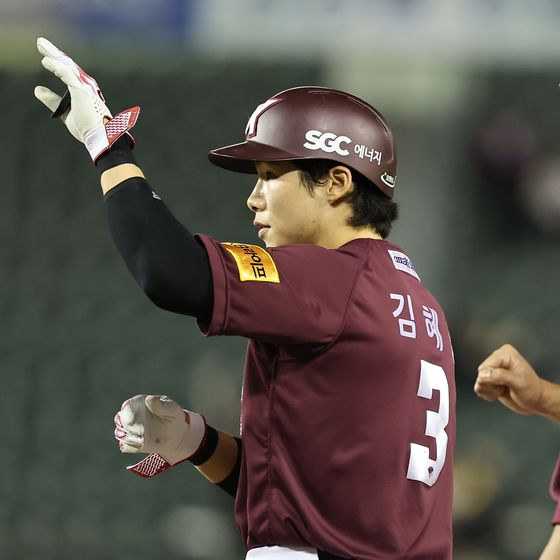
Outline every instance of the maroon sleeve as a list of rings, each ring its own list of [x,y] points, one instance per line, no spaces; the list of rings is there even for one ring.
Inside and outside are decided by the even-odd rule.
[[[560,524],[560,455],[557,462],[552,477],[550,487],[550,493],[552,498],[556,503],[556,509],[552,519],[552,525]]]
[[[208,254],[213,276],[214,306],[210,324],[199,322],[199,326],[205,335],[237,335],[270,343],[283,345],[326,344],[334,340],[341,330],[350,298],[362,264],[360,256],[349,251],[325,249],[311,244],[289,245],[266,250],[253,245],[223,244],[203,235],[198,235]],[[243,248],[246,252],[257,251],[254,260],[265,259],[276,273],[271,274],[264,270],[253,278],[246,274],[244,280],[242,267],[231,252],[235,245],[237,252]]]

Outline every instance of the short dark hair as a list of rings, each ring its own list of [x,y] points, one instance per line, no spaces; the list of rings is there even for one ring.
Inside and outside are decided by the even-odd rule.
[[[354,188],[347,199],[353,210],[352,216],[348,219],[347,224],[355,228],[366,227],[372,227],[385,239],[389,234],[393,223],[398,217],[398,204],[388,197],[370,181],[362,175],[350,168],[352,173]],[[316,186],[320,184],[331,168],[341,164],[335,161],[319,159],[312,159],[308,160],[292,160],[298,168],[301,182],[312,194]]]

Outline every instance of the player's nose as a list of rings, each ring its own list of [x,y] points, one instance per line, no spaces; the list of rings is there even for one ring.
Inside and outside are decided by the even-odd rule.
[[[261,181],[259,178],[256,183],[254,187],[247,200],[247,205],[250,210],[254,212],[262,211],[265,207],[264,197],[262,196]]]

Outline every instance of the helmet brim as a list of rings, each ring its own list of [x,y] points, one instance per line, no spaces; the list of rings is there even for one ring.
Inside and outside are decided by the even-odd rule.
[[[283,161],[295,159],[302,159],[301,157],[272,146],[249,141],[239,143],[212,150],[208,153],[208,158],[210,162],[222,168],[232,171],[241,173],[256,174],[255,162],[260,161]]]

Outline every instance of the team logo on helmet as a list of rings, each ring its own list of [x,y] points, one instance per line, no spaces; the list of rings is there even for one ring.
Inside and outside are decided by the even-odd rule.
[[[321,150],[327,153],[335,153],[335,152],[341,156],[346,156],[351,153],[343,146],[343,144],[347,145],[352,143],[352,140],[347,136],[342,135],[338,136],[331,132],[324,132],[317,130],[308,130],[305,135],[307,141],[302,145],[306,148],[312,150]]]
[[[391,188],[394,188],[396,179],[397,178],[387,172],[384,172],[380,177],[381,181],[386,185]]]
[[[257,133],[257,128],[258,120],[262,114],[268,110],[272,106],[282,101],[282,99],[276,98],[272,98],[261,104],[259,104],[250,117],[246,126],[245,133],[247,138],[253,138]]]

